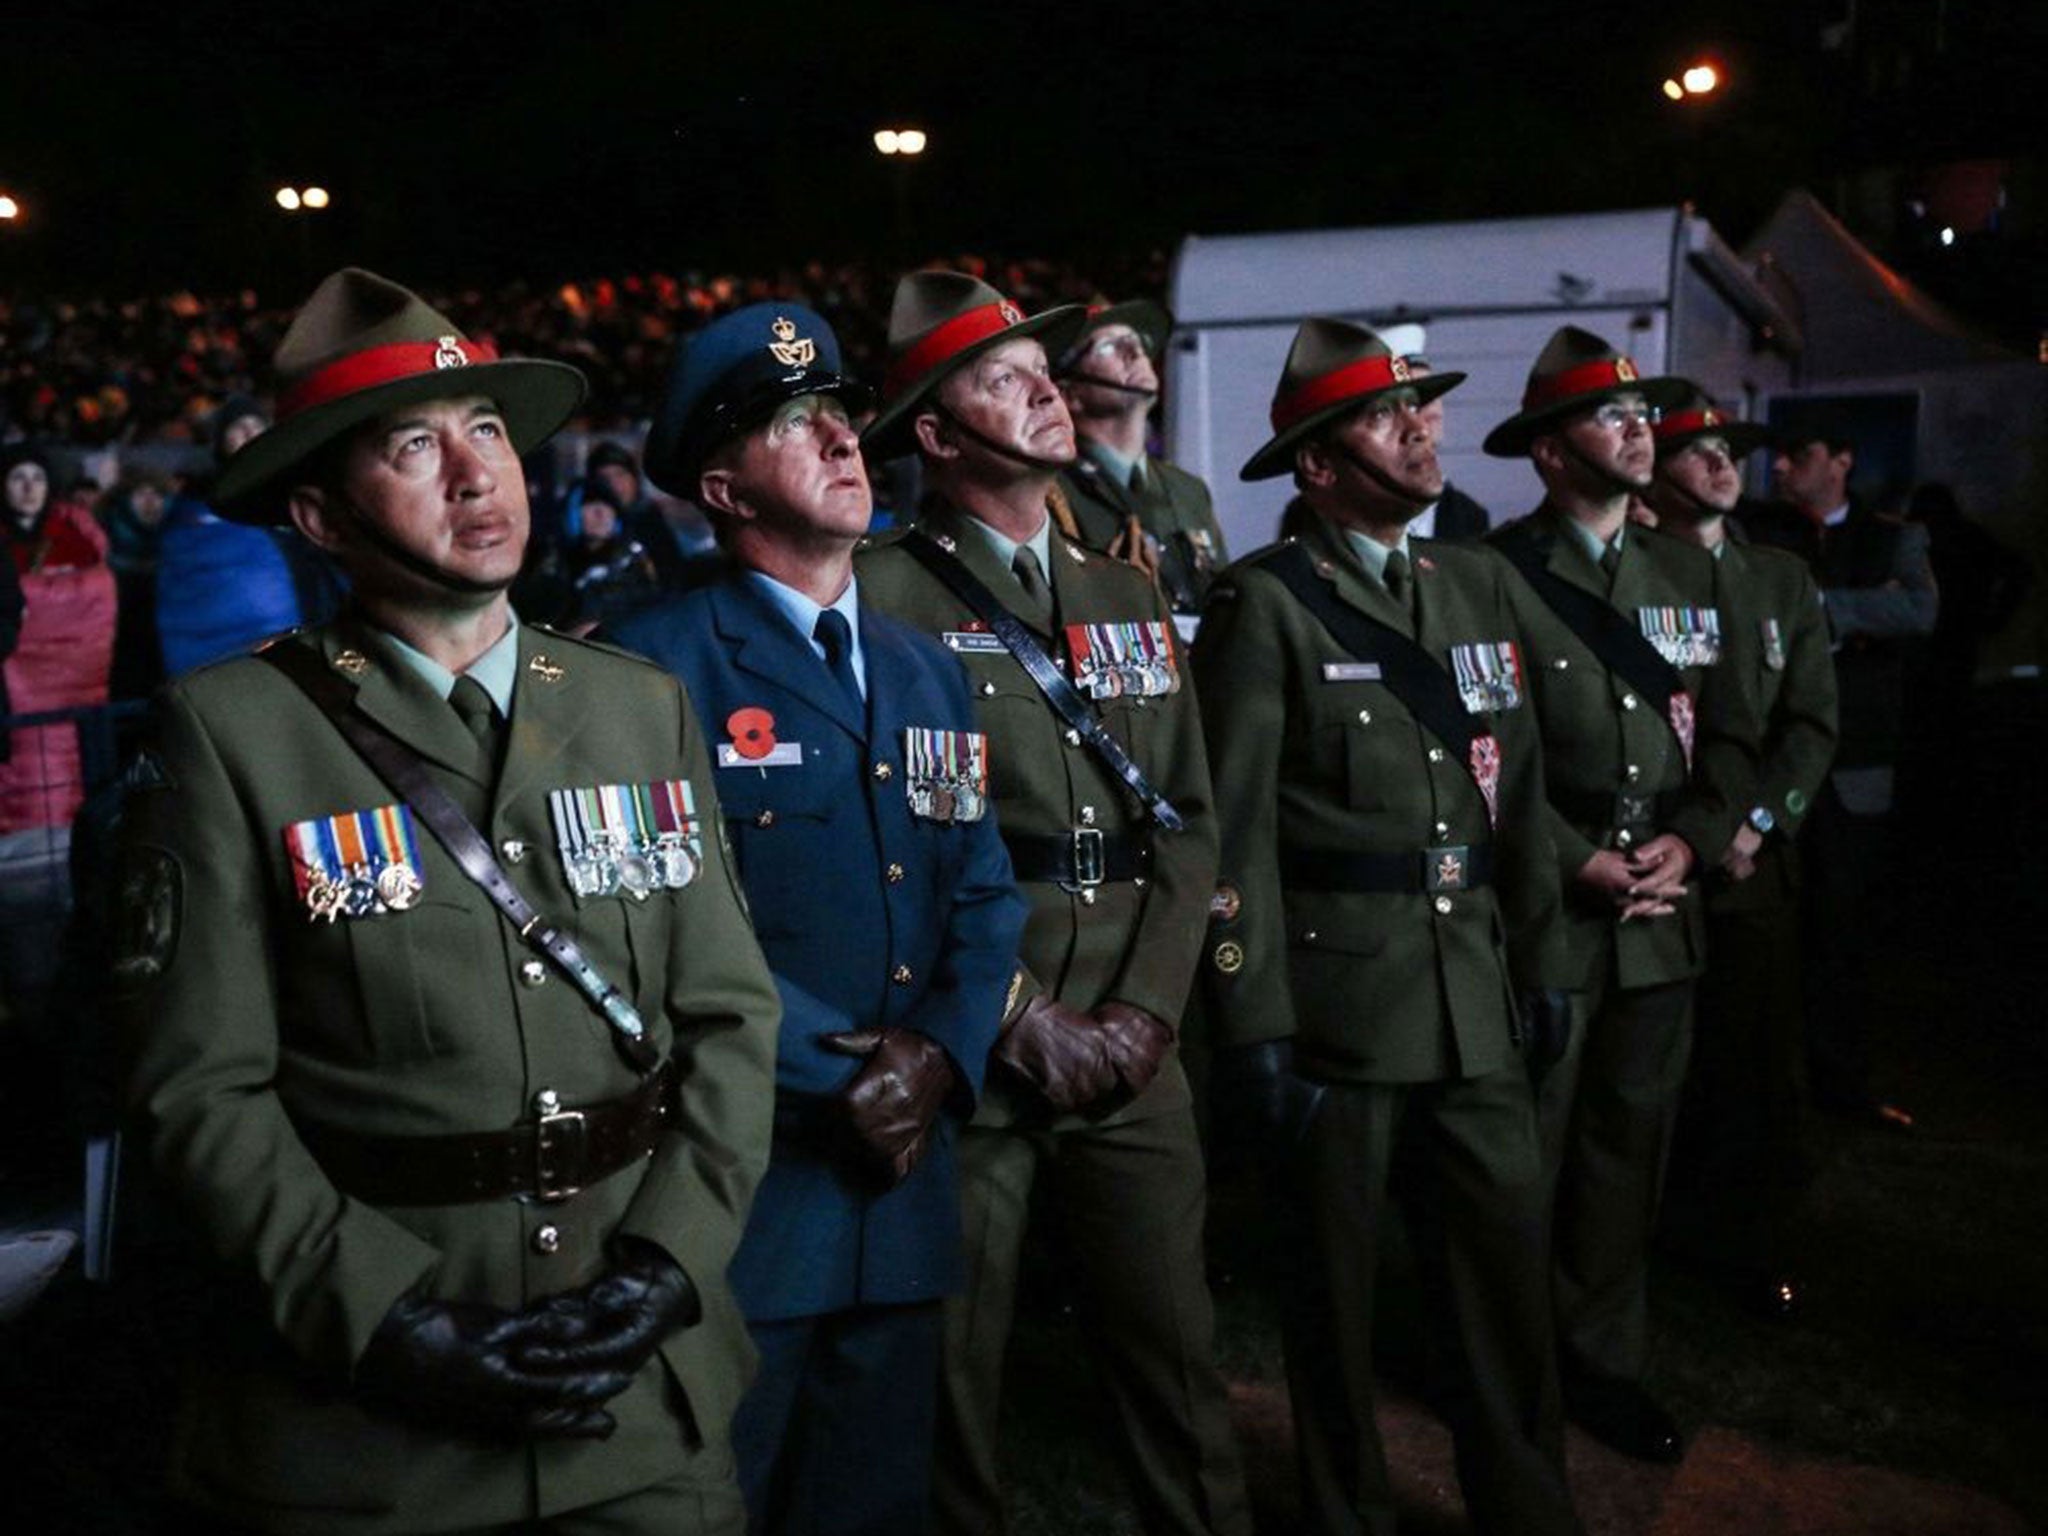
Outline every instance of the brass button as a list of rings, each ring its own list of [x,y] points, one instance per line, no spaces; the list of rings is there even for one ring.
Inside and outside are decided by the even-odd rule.
[[[538,1116],[552,1116],[560,1111],[560,1099],[558,1093],[551,1089],[543,1089],[536,1093],[533,1100],[534,1113]]]
[[[1081,739],[1080,732],[1076,729],[1069,728],[1064,734],[1065,740],[1069,746],[1079,746]]]
[[[873,775],[876,780],[886,782],[893,776],[893,768],[887,761],[879,761],[874,764]]]
[[[1084,905],[1095,905],[1097,898],[1097,890],[1092,887],[1083,887],[1080,891],[1080,899]]]
[[[1357,717],[1360,724],[1370,724],[1372,720],[1372,712],[1368,709],[1360,709]]]
[[[1641,775],[1641,770],[1638,764],[1628,764],[1625,770],[1625,782],[1632,784],[1639,782]]]
[[[1432,746],[1427,753],[1428,760],[1433,764],[1440,764],[1445,760],[1446,754],[1443,748]]]
[[[1433,834],[1439,841],[1449,838],[1450,829],[1447,823],[1441,820],[1434,823]]]
[[[1554,670],[1562,671],[1568,669],[1569,665],[1569,658],[1561,656],[1554,659],[1551,664]]]
[[[997,691],[996,685],[991,681],[986,681],[982,683],[980,691],[984,697],[994,696]]]
[[[1091,827],[1096,824],[1097,816],[1096,809],[1092,806],[1085,805],[1080,808],[1079,817],[1081,825],[1085,827]]]
[[[885,879],[893,885],[903,881],[906,873],[903,865],[893,862],[887,865],[885,872]]]
[[[1453,906],[1451,898],[1446,895],[1438,895],[1433,902],[1435,911],[1440,915],[1447,915],[1451,913]]]
[[[775,812],[771,809],[764,809],[758,813],[755,822],[758,828],[771,828],[775,823]]]
[[[1131,882],[1135,888],[1143,889],[1148,883],[1146,877],[1142,876],[1134,876]]]
[[[519,970],[519,980],[528,987],[539,987],[548,979],[545,965],[537,959],[529,959],[521,963]]]
[[[1623,695],[1620,701],[1621,706],[1624,710],[1633,711],[1638,707],[1638,698],[1631,693]]]
[[[551,1224],[539,1227],[532,1235],[532,1246],[535,1252],[542,1255],[551,1255],[556,1253],[560,1247],[561,1235],[558,1227]]]
[[[1615,835],[1615,841],[1618,848],[1626,849],[1632,846],[1634,839],[1630,830],[1624,828],[1617,831]]]
[[[1311,928],[1303,932],[1301,936],[1302,942],[1311,944],[1317,942],[1319,938],[1319,931]]]
[[[501,853],[506,862],[514,864],[520,863],[526,855],[526,845],[520,839],[507,839],[501,845]]]
[[[908,965],[899,964],[891,973],[891,980],[898,985],[909,985],[914,978],[914,973]]]

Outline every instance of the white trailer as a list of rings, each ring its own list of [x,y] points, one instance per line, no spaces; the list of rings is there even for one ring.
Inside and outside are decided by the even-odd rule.
[[[1528,462],[1487,459],[1478,446],[1488,429],[1517,410],[1530,366],[1553,330],[1568,322],[1596,332],[1632,355],[1647,374],[1679,373],[1698,381],[1726,405],[1760,420],[1765,399],[1791,383],[1800,339],[1792,317],[1703,219],[1685,209],[1661,209],[1507,220],[1185,239],[1175,260],[1170,301],[1178,323],[1168,362],[1166,431],[1169,456],[1209,481],[1231,551],[1242,554],[1270,541],[1292,487],[1288,478],[1245,485],[1237,470],[1268,435],[1268,407],[1295,327],[1309,315],[1337,316],[1376,326],[1422,323],[1432,367],[1471,375],[1446,401],[1445,469],[1449,479],[1504,520],[1534,507],[1542,491]]]

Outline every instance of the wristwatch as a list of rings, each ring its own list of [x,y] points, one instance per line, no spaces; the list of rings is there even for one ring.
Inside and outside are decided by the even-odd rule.
[[[1746,816],[1747,824],[1761,836],[1766,836],[1776,827],[1776,819],[1772,812],[1766,807],[1760,805],[1752,808]]]

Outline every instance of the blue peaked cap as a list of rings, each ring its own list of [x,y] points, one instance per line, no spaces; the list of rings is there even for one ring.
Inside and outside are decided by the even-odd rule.
[[[806,394],[830,394],[855,413],[868,405],[872,391],[843,374],[839,344],[831,326],[813,310],[798,304],[772,301],[748,306],[721,317],[684,339],[678,349],[643,452],[647,478],[668,493],[693,500],[703,459],[717,446],[756,425],[784,401]]]

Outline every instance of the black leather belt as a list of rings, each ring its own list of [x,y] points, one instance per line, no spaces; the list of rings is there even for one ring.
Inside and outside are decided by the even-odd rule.
[[[1063,835],[1034,835],[1002,833],[1017,881],[1055,883],[1063,886],[1085,888],[1108,882],[1128,881],[1146,874],[1151,851],[1149,839],[1106,834],[1098,828],[1084,827]]]
[[[392,1206],[455,1205],[532,1195],[546,1202],[565,1199],[652,1152],[673,1105],[675,1074],[665,1061],[633,1093],[614,1100],[549,1112],[504,1131],[430,1136],[365,1136],[308,1122],[294,1122],[301,1139],[338,1190],[373,1204]]]
[[[1609,793],[1552,787],[1549,792],[1550,803],[1565,819],[1582,826],[1597,826],[1615,830],[1626,829],[1637,833],[1666,825],[1683,798],[1680,791],[1657,792],[1626,790]]]
[[[1280,858],[1282,885],[1307,889],[1360,893],[1406,893],[1468,890],[1491,884],[1494,860],[1490,844],[1475,845],[1440,845],[1412,853],[1388,854],[1282,847]]]

